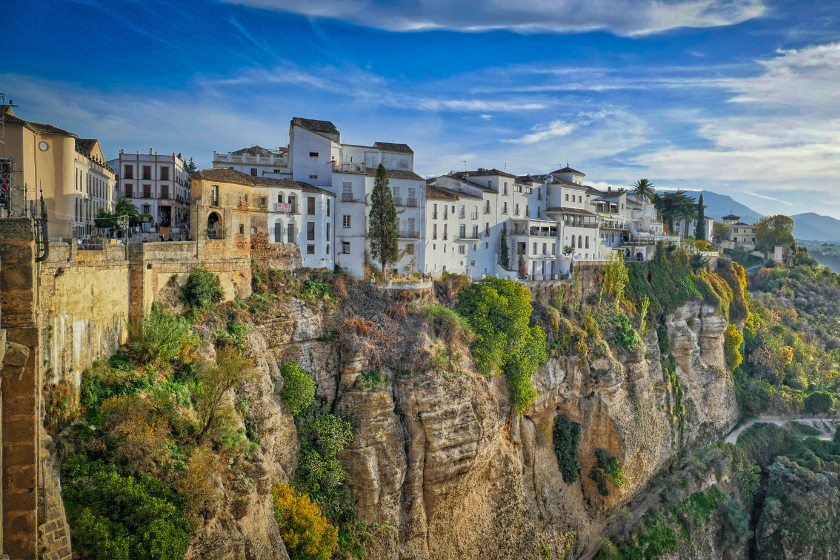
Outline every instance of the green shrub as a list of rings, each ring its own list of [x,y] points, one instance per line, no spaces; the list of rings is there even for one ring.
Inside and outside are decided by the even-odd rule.
[[[721,507],[721,533],[723,542],[726,548],[730,550],[735,550],[739,548],[750,535],[750,514],[737,498],[727,498],[723,503]]]
[[[314,401],[317,384],[312,375],[303,369],[297,362],[292,361],[285,364],[281,367],[281,373],[284,383],[280,393],[281,398],[288,407],[291,414],[296,417],[300,415],[308,409]]]
[[[305,300],[310,301],[330,300],[333,296],[331,286],[323,283],[319,283],[311,280],[305,280],[302,284],[298,296]]]
[[[835,398],[830,392],[818,391],[807,396],[804,401],[805,410],[810,413],[820,414],[823,413],[827,413],[833,410],[836,404]]]
[[[371,371],[360,374],[358,378],[361,385],[369,389],[378,390],[384,387],[384,385],[388,382],[389,378],[378,371]]]
[[[198,340],[196,335],[191,332],[190,327],[186,320],[166,312],[155,302],[150,313],[143,316],[129,325],[129,348],[134,352],[142,363],[148,363],[160,368],[165,368],[172,362],[176,361],[188,362],[194,359],[193,353],[197,345]]]
[[[617,457],[613,456],[605,449],[600,448],[595,449],[596,464],[596,468],[602,471],[609,482],[618,489],[625,484],[625,479],[621,470],[620,461]]]
[[[450,344],[457,340],[469,343],[474,340],[474,334],[468,320],[464,317],[445,305],[439,304],[427,304],[420,307],[425,315],[428,323],[432,326],[435,336],[442,337]]]
[[[725,331],[724,346],[725,361],[730,370],[735,370],[743,361],[743,357],[740,350],[743,343],[743,337],[735,324],[730,324]]]
[[[804,424],[799,422],[792,421],[790,424],[791,429],[795,432],[800,434],[804,436],[820,436],[821,431],[815,427],[811,425]]]
[[[644,344],[642,339],[638,332],[633,328],[628,317],[623,314],[617,314],[614,324],[615,328],[615,334],[612,340],[619,347],[628,352],[634,352]]]
[[[190,308],[196,310],[201,310],[221,301],[223,293],[220,284],[219,280],[205,265],[197,265],[189,274],[186,282],[182,289],[182,301]]]
[[[574,483],[578,478],[577,451],[580,436],[581,428],[580,424],[572,421],[565,415],[559,415],[555,417],[553,435],[553,443],[559,469],[565,483],[570,484]]]
[[[98,461],[91,462],[84,456],[76,455],[68,458],[62,467],[62,496],[72,532],[73,550],[92,560],[178,560],[183,559],[189,544],[190,525],[185,517],[184,498],[148,473],[139,473],[137,477],[119,475],[114,467]]]
[[[353,504],[345,484],[346,472],[336,457],[353,440],[353,426],[342,417],[329,413],[323,408],[313,407],[310,414],[301,421],[299,463],[293,483],[295,489],[299,492],[308,494],[321,505],[328,518],[334,522],[339,523],[350,521],[353,517]]]
[[[507,381],[512,403],[516,413],[522,414],[539,396],[533,388],[530,378],[532,374],[547,358],[545,330],[540,326],[530,327],[532,309],[530,289],[512,280],[491,277],[473,283],[461,291],[458,297],[458,312],[468,320],[475,334],[475,340],[472,345],[473,353],[478,369],[486,375],[504,374]]]
[[[599,494],[605,497],[609,496],[611,494],[604,472],[597,468],[591,468],[588,475],[590,479],[596,483]]]

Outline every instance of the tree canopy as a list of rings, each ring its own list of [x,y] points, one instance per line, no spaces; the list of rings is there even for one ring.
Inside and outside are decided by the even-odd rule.
[[[642,201],[647,200],[652,201],[655,196],[655,191],[654,186],[648,179],[644,178],[638,180],[632,185],[631,194],[637,197]]]
[[[783,215],[776,215],[762,217],[756,227],[756,249],[764,253],[773,251],[775,246],[789,247],[795,243],[793,234],[794,226],[794,221],[790,217]]]
[[[380,263],[384,275],[388,276],[386,271],[388,263],[395,263],[399,257],[396,209],[394,205],[387,172],[384,165],[380,164],[377,170],[374,186],[371,197],[371,208],[369,220],[369,235],[372,257]]]
[[[690,219],[695,217],[696,207],[694,199],[681,190],[671,192],[666,192],[661,195],[656,195],[654,199],[654,204],[661,217],[667,222],[669,232],[674,235],[674,223],[686,218]]]

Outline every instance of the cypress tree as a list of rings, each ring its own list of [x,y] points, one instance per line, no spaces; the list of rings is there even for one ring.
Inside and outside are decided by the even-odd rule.
[[[384,165],[380,164],[377,170],[373,191],[371,197],[371,209],[369,219],[369,227],[368,236],[370,240],[371,256],[380,263],[383,273],[383,277],[387,278],[387,264],[396,262],[399,254],[398,249],[397,217],[387,173]]]
[[[510,264],[509,261],[509,251],[506,231],[503,227],[501,234],[500,247],[500,263],[505,269],[509,269]]]
[[[697,217],[697,225],[695,231],[695,239],[700,240],[706,240],[705,212],[705,208],[703,200],[703,196],[701,192],[698,202]]]

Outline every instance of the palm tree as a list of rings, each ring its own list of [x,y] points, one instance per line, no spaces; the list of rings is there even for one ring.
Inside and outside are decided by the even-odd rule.
[[[632,186],[633,187],[630,193],[638,198],[643,202],[646,200],[653,201],[654,197],[656,196],[654,186],[648,179],[643,178],[636,181]]]
[[[688,196],[681,189],[673,192],[666,192],[661,195],[656,195],[653,200],[655,206],[657,211],[662,218],[667,221],[670,233],[674,234],[674,223],[689,215],[696,210],[694,199]]]
[[[139,224],[139,210],[130,200],[123,198],[119,198],[116,203],[113,215],[118,216],[122,216],[124,215],[129,217],[129,224],[133,226]]]

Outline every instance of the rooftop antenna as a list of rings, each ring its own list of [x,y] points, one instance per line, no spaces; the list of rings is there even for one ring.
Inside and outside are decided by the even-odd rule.
[[[506,161],[504,164],[503,171],[506,172]]]
[[[463,162],[465,166],[465,174],[468,170],[467,169],[467,160],[461,160],[462,164]]]
[[[5,130],[5,122],[6,108],[0,113],[0,144],[4,144]],[[6,105],[10,108],[17,107],[10,98],[6,104],[6,99],[4,94],[0,91],[0,106],[6,106]]]

